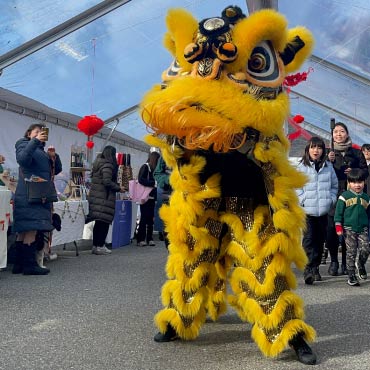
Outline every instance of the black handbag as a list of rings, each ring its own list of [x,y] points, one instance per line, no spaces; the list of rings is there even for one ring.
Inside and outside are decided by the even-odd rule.
[[[29,203],[40,203],[45,204],[43,203],[57,202],[58,200],[57,193],[55,187],[54,182],[50,181],[43,181],[39,182],[25,181],[27,192],[27,199]]]

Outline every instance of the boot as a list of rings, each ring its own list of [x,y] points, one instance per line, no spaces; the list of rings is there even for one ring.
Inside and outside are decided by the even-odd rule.
[[[314,276],[313,269],[310,267],[306,267],[304,271],[304,278],[305,284],[310,285],[312,285],[314,281]]]
[[[308,365],[312,365],[316,364],[317,359],[315,354],[314,354],[312,350],[303,338],[303,335],[299,333],[294,336],[289,342],[290,347],[295,351],[299,361],[304,364]]]
[[[338,276],[338,272],[339,264],[338,262],[331,262],[329,267],[328,272],[331,276]]]
[[[176,332],[174,328],[169,324],[168,323],[167,328],[165,333],[158,332],[154,337],[154,341],[159,342],[167,342],[172,341],[178,339],[177,333]]]
[[[37,250],[36,246],[37,242],[32,242],[30,245],[22,244],[23,264],[23,274],[26,275],[45,275],[49,273],[51,271],[47,268],[39,266],[36,260],[36,254]]]
[[[22,248],[23,242],[21,241],[16,241],[15,244],[15,256],[14,254],[15,260],[13,265],[12,272],[14,274],[19,274],[23,272],[23,265]]]

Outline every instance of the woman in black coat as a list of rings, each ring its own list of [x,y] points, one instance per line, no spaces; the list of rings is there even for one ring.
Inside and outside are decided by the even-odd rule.
[[[332,163],[338,179],[338,197],[343,191],[347,190],[347,175],[351,169],[356,168],[362,169],[366,177],[368,176],[368,167],[364,156],[361,150],[353,148],[351,138],[350,138],[347,126],[341,122],[337,122],[333,129],[333,138],[334,148],[328,154],[328,158]],[[328,217],[327,235],[326,246],[330,252],[331,262],[328,271],[329,274],[333,276],[337,276],[339,267],[338,256],[338,248],[339,242],[335,228],[334,219],[335,205],[330,211]],[[342,250],[342,257],[341,274],[347,274],[346,263],[346,251],[344,242],[341,240]]]
[[[47,133],[42,129],[46,126],[42,123],[31,124],[25,133],[24,137],[18,140],[15,145],[16,153],[16,159],[19,166],[19,179],[15,193],[14,204],[14,218],[13,231],[18,233],[17,237],[15,257],[15,262],[12,273],[22,273],[28,275],[43,275],[48,273],[49,269],[43,268],[38,265],[36,259],[36,251],[43,249],[45,234],[53,230],[52,219],[52,203],[48,202],[44,203],[29,203],[27,198],[26,179],[36,176],[48,181],[52,181],[54,176],[62,171],[62,165],[59,156],[53,151],[45,152],[44,148],[47,137]]]
[[[158,152],[154,151],[149,154],[147,162],[141,166],[138,176],[138,182],[142,185],[148,187],[153,187],[152,191],[150,192],[148,201],[140,205],[140,219],[138,231],[137,236],[137,245],[142,247],[146,245],[154,246],[155,244],[153,240],[153,234],[154,216],[155,204],[157,196],[157,190],[155,186],[155,180],[153,174],[160,156]]]
[[[92,253],[99,255],[108,255],[112,251],[105,246],[105,242],[109,227],[113,220],[115,211],[116,192],[124,192],[124,188],[118,185],[117,178],[118,167],[116,157],[116,149],[112,146],[106,146],[94,162],[92,170],[91,181],[91,187],[88,198],[89,204],[89,208],[88,221],[95,221],[93,232],[93,242]]]

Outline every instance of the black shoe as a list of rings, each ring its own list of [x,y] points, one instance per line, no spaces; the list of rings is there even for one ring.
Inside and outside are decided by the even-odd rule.
[[[37,242],[33,242],[29,245],[22,244],[23,270],[23,275],[46,275],[51,271],[47,268],[39,266],[36,260],[36,250],[37,250],[36,246]]]
[[[358,270],[358,274],[360,279],[362,280],[366,280],[367,278],[367,272],[365,268],[365,266],[362,262],[358,261],[358,264],[357,262],[356,266]]]
[[[23,242],[21,241],[16,241],[15,244],[15,258],[12,270],[13,275],[14,274],[19,274],[23,272],[23,261],[22,252]]]
[[[331,262],[329,267],[328,272],[331,276],[338,276],[338,272],[339,264],[338,262]]]
[[[321,275],[319,271],[319,267],[315,267],[314,270],[314,280],[317,281],[322,281],[322,279]]]
[[[345,264],[343,264],[342,263],[341,268],[342,275],[348,275],[348,271]]]
[[[312,365],[316,364],[317,359],[315,355],[310,347],[305,341],[302,334],[296,334],[289,342],[290,347],[294,350],[300,362],[307,365]]]
[[[154,337],[154,341],[159,342],[169,342],[178,339],[177,333],[176,332],[171,325],[168,325],[165,333],[158,332]]]
[[[158,237],[160,241],[164,241],[164,236],[163,232],[158,232]]]
[[[360,284],[354,272],[352,272],[348,274],[348,282],[347,280],[348,285],[353,286],[360,286]]]
[[[312,285],[315,279],[314,280],[314,276],[312,268],[308,267],[306,267],[304,273],[304,278],[305,284],[310,285]]]

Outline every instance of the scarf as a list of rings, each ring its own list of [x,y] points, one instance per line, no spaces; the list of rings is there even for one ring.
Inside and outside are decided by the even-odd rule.
[[[334,149],[340,151],[340,152],[344,152],[351,147],[352,147],[352,141],[350,137],[348,136],[347,140],[345,142],[341,143],[334,142]]]

